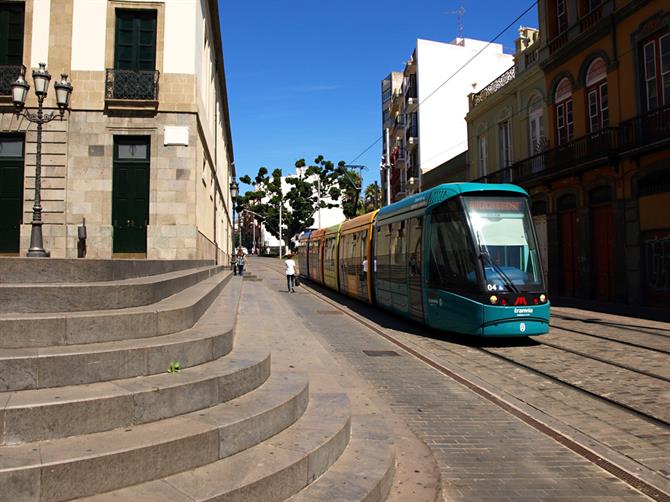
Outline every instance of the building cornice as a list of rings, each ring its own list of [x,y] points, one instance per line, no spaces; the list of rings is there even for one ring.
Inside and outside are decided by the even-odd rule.
[[[218,2],[214,0],[208,0],[212,24],[213,37],[217,61],[221,63],[216,65],[216,67],[219,83],[221,90],[221,96],[223,107],[223,116],[226,132],[226,146],[229,168],[231,172],[231,176],[236,176],[234,161],[232,134],[230,124],[229,108],[226,81],[223,51],[221,33],[221,27],[218,6]]]

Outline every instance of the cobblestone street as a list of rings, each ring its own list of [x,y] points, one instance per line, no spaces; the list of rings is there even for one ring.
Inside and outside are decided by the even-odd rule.
[[[444,500],[613,500],[642,500],[647,497],[619,478],[628,473],[647,483],[648,494],[664,501],[670,492],[668,479],[670,447],[667,420],[669,388],[664,371],[667,367],[668,325],[648,322],[655,351],[650,361],[639,354],[644,348],[627,351],[620,346],[632,337],[630,332],[620,327],[589,327],[601,334],[619,338],[617,349],[610,352],[607,345],[599,343],[563,329],[579,329],[580,321],[553,318],[551,333],[542,339],[476,343],[430,331],[331,292],[305,285],[296,295],[285,295],[280,263],[276,261],[254,259],[253,271],[264,279],[267,294],[279,295],[299,321],[299,329],[309,330],[341,363],[363,377],[386,403],[432,451],[440,470]],[[487,393],[522,411],[549,430],[556,431],[613,467],[619,477],[595,464],[588,455],[579,454],[487,399],[422,361],[385,337],[390,337],[481,388]],[[540,344],[545,339],[552,344],[578,344],[581,352],[596,351],[602,361],[578,361],[578,355]],[[631,368],[610,370],[604,361],[609,360]],[[641,345],[644,339],[632,336]]]

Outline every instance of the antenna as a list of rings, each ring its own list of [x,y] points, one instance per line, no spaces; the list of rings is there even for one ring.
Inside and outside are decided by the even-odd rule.
[[[457,17],[457,38],[461,39],[460,43],[463,44],[463,34],[464,30],[463,25],[463,17],[465,13],[465,9],[462,4],[458,9],[447,12],[447,14],[456,15]]]

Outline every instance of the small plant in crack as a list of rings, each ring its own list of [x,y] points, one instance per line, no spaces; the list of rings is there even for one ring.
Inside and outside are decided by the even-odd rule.
[[[180,372],[181,368],[181,365],[179,361],[172,361],[169,366],[167,370],[168,373],[176,373]]]

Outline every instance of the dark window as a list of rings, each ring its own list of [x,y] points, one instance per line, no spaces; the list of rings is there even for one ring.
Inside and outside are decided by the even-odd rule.
[[[389,276],[388,272],[390,237],[390,225],[384,225],[379,227],[378,226],[376,238],[376,263],[377,277],[381,280],[388,280]]]
[[[430,270],[430,286],[437,288],[451,288],[459,290],[474,291],[478,290],[475,257],[463,211],[457,201],[450,201],[433,212],[430,229],[431,233]]]
[[[543,215],[547,213],[547,201],[545,200],[537,200],[532,202],[531,208],[531,212],[533,216],[539,215]]]
[[[0,4],[0,65],[21,65],[23,61],[24,14],[24,2],[4,2]],[[13,77],[16,79],[18,73]]]
[[[661,193],[670,192],[670,168],[650,175],[640,180],[638,186],[639,196],[645,196]]]
[[[642,74],[643,82],[642,89],[644,94],[646,110],[649,111],[662,106],[670,104],[670,34],[665,33],[648,41],[642,45]]]
[[[612,198],[612,188],[609,186],[602,186],[591,190],[589,193],[589,201],[591,205],[596,205],[603,204],[611,202]]]
[[[405,221],[394,223],[391,227],[389,258],[389,281],[397,283],[404,284],[406,280],[406,236]]]
[[[116,13],[115,64],[115,69],[126,70],[155,70],[156,52],[156,11],[132,9],[128,10],[118,9]]]
[[[565,31],[568,27],[568,17],[567,4],[566,0],[556,0],[556,18],[557,34],[560,34]]]
[[[576,208],[576,195],[572,194],[567,194],[562,196],[558,199],[557,206],[558,210],[571,210]]]

